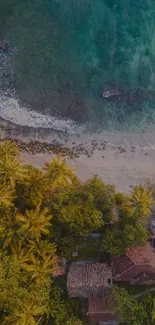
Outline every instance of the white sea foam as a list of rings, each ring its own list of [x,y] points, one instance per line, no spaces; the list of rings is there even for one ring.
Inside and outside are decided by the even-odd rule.
[[[65,120],[41,114],[34,111],[21,106],[18,101],[18,99],[11,97],[6,96],[8,95],[0,95],[0,116],[6,120],[12,122],[21,126],[27,126],[35,128],[49,128],[57,130],[65,131],[71,134],[73,134],[77,132],[79,128],[77,124],[73,121],[69,119]]]
[[[67,120],[46,115],[42,114],[30,109],[23,106],[19,103],[18,98],[16,92],[11,85],[12,77],[14,73],[14,59],[19,49],[13,48],[9,51],[9,55],[6,55],[0,52],[0,116],[6,120],[14,123],[21,126],[27,126],[35,128],[49,128],[66,132],[72,134],[79,132],[85,128],[85,126],[79,127],[73,120],[69,119]]]

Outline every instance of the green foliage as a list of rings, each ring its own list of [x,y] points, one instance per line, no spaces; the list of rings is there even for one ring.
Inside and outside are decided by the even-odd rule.
[[[104,250],[113,254],[117,256],[118,255],[119,255],[125,251],[126,247],[124,247],[124,242],[123,240],[121,231],[117,228],[115,227],[111,229],[108,229],[103,233],[102,238],[102,246]]]
[[[151,213],[153,201],[152,197],[152,193],[149,189],[142,186],[135,186],[132,193],[126,197],[126,199],[123,205],[124,208],[128,210],[128,212],[132,215],[134,214],[138,216],[142,216],[146,217],[150,215]]]
[[[6,142],[1,142],[0,145],[0,156],[2,160],[6,158],[6,156],[8,156],[14,158],[17,156],[19,156],[20,153],[18,149],[16,144],[10,141],[4,141]]]
[[[0,321],[2,325],[44,325],[51,319],[53,325],[63,324],[68,325],[81,325],[79,306],[76,300],[71,300],[67,297],[65,289],[62,290],[56,286],[52,279],[57,269],[57,254],[72,259],[72,253],[78,250],[78,258],[95,258],[102,252],[108,252],[118,255],[122,253],[130,246],[134,247],[145,244],[148,235],[144,222],[144,217],[150,213],[152,201],[150,188],[136,187],[131,195],[125,198],[121,193],[115,193],[114,186],[106,185],[96,176],[84,184],[81,183],[73,171],[60,156],[45,164],[43,170],[28,165],[24,165],[20,162],[19,151],[15,144],[8,141],[0,145]],[[151,325],[155,316],[154,307],[155,303],[152,298],[146,297],[142,304],[126,293],[116,288],[113,296],[115,301],[120,301],[120,307],[119,312],[123,320],[128,324],[125,317],[128,311],[124,302],[129,301],[129,319],[133,320],[132,325],[140,325],[147,315],[145,304],[150,312],[149,320]],[[118,219],[114,218],[113,208],[118,204]],[[101,233],[98,239],[94,239],[91,235],[95,232]]]
[[[94,209],[89,208],[88,206],[83,206],[85,205],[81,203],[83,202],[76,202],[76,204],[75,205],[74,202],[67,205],[69,206],[62,208],[60,214],[60,218],[61,222],[65,224],[65,225],[69,231],[69,232],[81,235],[88,234],[94,231],[95,231],[99,230],[104,223],[102,219],[102,215],[101,212]]]
[[[3,184],[0,184],[0,208],[8,208],[12,206],[13,206],[13,202],[15,199],[15,193],[14,189],[13,189],[5,183],[1,183]]]
[[[105,185],[102,180],[101,180],[96,176],[94,176],[91,180],[87,181],[85,185],[83,186],[83,190],[86,195],[87,192],[87,195],[92,196],[94,208],[101,212],[102,212],[103,220],[106,221],[111,221],[111,220],[113,217],[112,210],[114,203],[114,201],[115,189],[113,185]]]
[[[116,204],[117,205],[122,205],[122,203],[123,203],[125,198],[123,194],[119,192],[117,193],[116,193],[114,197],[114,201]]]
[[[76,175],[73,171],[73,168],[67,165],[64,159],[61,158],[61,154],[60,156],[59,154],[57,158],[53,158],[50,162],[45,163],[44,169],[46,173],[45,176],[51,186],[51,189],[54,190],[65,187],[70,186],[74,184],[78,183],[78,179]]]
[[[16,188],[18,195],[18,203],[21,207],[24,206],[29,205],[27,206],[33,207],[39,205],[43,200],[43,198],[46,193],[48,189],[48,185],[44,175],[42,171],[30,165],[28,165],[27,167],[26,165],[27,174],[28,172],[27,177],[24,181],[17,184]],[[22,201],[22,206],[21,203],[21,199]]]
[[[28,321],[24,323],[23,319],[29,315],[33,317],[48,311],[50,288],[50,280],[47,285],[38,286],[33,283],[29,282],[25,273],[21,270],[19,262],[16,257],[7,255],[1,255],[0,268],[0,309],[4,311],[3,320],[4,318],[4,323],[9,324],[9,321],[15,322],[14,324],[29,324]]]
[[[58,325],[63,323],[67,325],[74,325],[74,320],[76,325],[82,325],[82,323],[79,319],[75,317],[75,314],[77,314],[79,310],[79,304],[77,300],[70,300],[65,297],[63,297],[63,292],[58,286],[54,286],[53,288],[51,297],[50,302],[50,314],[56,325]]]
[[[139,300],[132,296],[128,294],[128,292],[124,289],[123,289],[116,286],[114,288],[113,286],[112,297],[113,305],[114,303],[118,314],[121,318],[122,322],[128,325],[153,325],[155,320],[155,297],[151,295],[147,294],[143,295],[142,296]]]
[[[66,325],[82,325],[82,321],[75,317],[71,317],[73,318],[68,319],[66,323]]]
[[[139,213],[138,215],[135,211],[132,215],[130,209],[128,210],[126,206],[124,206],[124,200],[123,203],[119,210],[119,216],[118,220],[102,233],[102,246],[106,251],[115,255],[119,255],[125,252],[125,250],[129,247],[144,246],[148,238],[148,233],[147,229],[146,224],[144,221],[143,215]]]
[[[40,241],[38,240],[41,239],[42,234],[48,235],[47,234],[49,233],[49,229],[48,229],[50,226],[51,215],[49,215],[49,212],[47,208],[41,209],[39,205],[37,208],[31,210],[27,210],[25,211],[25,215],[19,214],[21,213],[16,213],[15,219],[18,223],[20,228],[19,229],[18,234],[19,232],[20,236],[26,236],[24,237],[31,239],[35,239],[36,241]]]

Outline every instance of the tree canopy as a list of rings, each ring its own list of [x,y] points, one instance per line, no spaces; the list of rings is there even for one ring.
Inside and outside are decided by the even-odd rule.
[[[65,257],[69,260],[76,260],[73,253],[78,252],[77,259],[94,259],[100,256],[104,259],[107,253],[118,255],[124,252],[127,247],[144,245],[148,237],[145,221],[151,210],[152,198],[150,190],[142,187],[136,187],[128,198],[120,193],[116,193],[114,186],[105,184],[101,179],[95,176],[84,184],[80,182],[73,170],[59,154],[58,158],[53,158],[40,169],[33,166],[24,164],[21,160],[18,148],[14,143],[7,141],[0,144],[0,324],[5,325],[45,325],[50,321],[56,325],[62,324],[69,325],[81,325],[81,315],[79,311],[79,302],[68,298],[65,288],[57,285],[55,275],[58,268],[58,258]],[[129,300],[131,319],[133,316],[133,325],[139,325],[137,321],[139,313],[142,307],[142,319],[144,319],[144,305],[146,304],[150,313],[150,321],[154,321],[154,300],[147,297],[141,305],[131,297],[128,297],[126,292],[115,291],[115,299],[121,301],[121,317],[126,321],[125,317],[126,311],[123,301]],[[117,214],[113,210],[117,210]]]

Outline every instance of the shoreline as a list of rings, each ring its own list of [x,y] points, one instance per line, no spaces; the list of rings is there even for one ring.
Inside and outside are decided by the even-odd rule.
[[[117,190],[126,193],[130,191],[132,186],[145,183],[147,179],[154,180],[155,174],[155,168],[154,164],[155,158],[155,136],[154,132],[134,134],[127,134],[126,136],[122,133],[112,133],[104,132],[101,134],[91,134],[87,133],[70,135],[59,131],[55,131],[47,129],[35,129],[27,127],[19,126],[1,119],[0,120],[0,137],[1,141],[8,139],[15,141],[21,150],[21,157],[25,163],[33,164],[38,167],[42,167],[45,162],[51,159],[51,157],[59,153],[65,158],[68,164],[74,167],[77,174],[82,181],[86,181],[96,173],[105,183],[114,184]],[[149,142],[149,149],[147,145]]]

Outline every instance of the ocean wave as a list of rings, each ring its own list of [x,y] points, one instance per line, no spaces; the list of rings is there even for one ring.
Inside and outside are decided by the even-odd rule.
[[[12,77],[14,73],[14,58],[18,52],[18,48],[11,48],[8,54],[0,53],[0,117],[8,121],[17,124],[15,125],[26,126],[36,128],[49,128],[54,130],[66,132],[70,134],[75,134],[80,132],[84,130],[86,126],[80,126],[71,119],[63,119],[54,117],[39,113],[29,108],[23,106],[18,99],[18,95],[12,85]]]
[[[4,95],[0,95],[0,115],[3,119],[21,126],[27,126],[35,128],[48,128],[69,133],[70,134],[74,134],[78,132],[80,128],[84,129],[84,125],[81,127],[79,126],[73,121],[71,119],[65,120],[50,116],[41,114],[34,111],[21,106],[18,100],[18,99]]]

